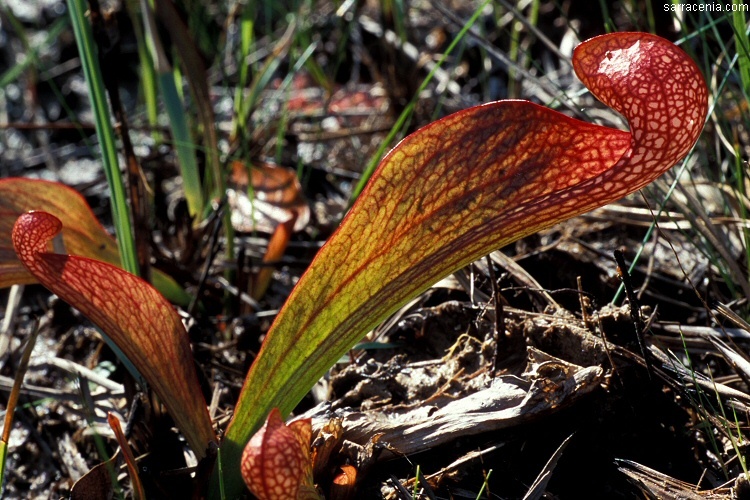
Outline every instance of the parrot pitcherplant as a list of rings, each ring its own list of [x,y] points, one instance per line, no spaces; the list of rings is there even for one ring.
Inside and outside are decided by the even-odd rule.
[[[227,498],[238,497],[242,488],[240,460],[243,448],[274,407],[279,409],[275,426],[294,408],[316,381],[369,330],[439,279],[498,248],[551,225],[619,199],[655,180],[689,152],[701,133],[707,112],[708,95],[703,77],[693,61],[672,43],[646,33],[616,33],[588,39],[577,47],[572,60],[577,75],[597,98],[628,118],[630,132],[582,122],[533,103],[516,100],[499,101],[461,111],[426,126],[403,140],[385,158],[354,206],[302,276],[275,321],[247,377],[230,423],[220,447]],[[197,383],[185,332],[170,305],[149,285],[108,264],[86,258],[50,253],[47,242],[60,230],[60,220],[48,214],[37,212],[21,216],[13,228],[13,243],[18,257],[34,278],[91,318],[114,340],[161,397],[196,453],[202,457],[209,442],[215,439]],[[211,492],[216,496],[220,490],[216,467]],[[171,357],[171,369],[158,368]]]
[[[216,440],[204,398],[201,392],[186,331],[172,305],[153,287],[139,278],[111,264],[84,257],[49,252],[50,244],[62,229],[60,220],[45,212],[30,212],[19,217],[13,228],[12,239],[19,258],[34,277],[42,284],[61,298],[77,308],[105,332],[149,383],[166,407],[198,457],[204,457],[210,442]]]
[[[576,47],[572,61],[577,75],[596,97],[626,117],[632,129],[628,132],[586,123],[526,101],[510,100],[495,102],[461,111],[424,127],[400,142],[385,158],[350,212],[302,276],[273,324],[248,375],[221,448],[223,459],[236,464],[243,445],[275,406],[286,416],[329,367],[370,329],[441,278],[500,247],[559,222],[617,200],[655,180],[689,152],[700,135],[707,113],[708,94],[704,79],[693,61],[671,42],[647,33],[615,33],[589,39]],[[233,478],[226,478],[230,494],[234,493]]]

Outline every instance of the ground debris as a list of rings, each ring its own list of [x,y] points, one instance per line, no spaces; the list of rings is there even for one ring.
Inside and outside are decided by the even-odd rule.
[[[333,418],[340,419],[343,430],[343,439],[364,446],[373,435],[379,434],[381,443],[387,443],[389,453],[383,453],[383,458],[397,454],[413,454],[444,444],[456,438],[502,429],[538,418],[574,401],[597,388],[605,373],[600,366],[580,367],[549,355],[529,346],[527,371],[518,375],[502,375],[489,380],[489,386],[459,397],[434,397],[417,406],[387,405],[374,409],[332,408],[326,403],[301,416],[312,417],[314,430],[319,430]]]

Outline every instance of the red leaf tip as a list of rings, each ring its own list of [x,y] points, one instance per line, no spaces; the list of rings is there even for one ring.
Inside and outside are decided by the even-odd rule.
[[[12,233],[12,239],[14,247],[19,258],[27,267],[33,266],[36,254],[47,250],[50,240],[62,231],[62,223],[58,218],[44,211],[30,211],[18,217],[14,225]]]
[[[687,154],[701,133],[707,115],[708,93],[704,78],[693,60],[683,51],[667,40],[647,33],[634,32],[602,35],[585,41],[576,47],[573,59],[574,69],[579,78],[597,98],[626,117],[630,125],[634,148],[626,170],[636,176],[648,171],[655,171],[657,176]]]

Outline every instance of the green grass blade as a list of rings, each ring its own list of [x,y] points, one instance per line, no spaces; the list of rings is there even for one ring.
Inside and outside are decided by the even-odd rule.
[[[19,78],[19,76],[25,72],[27,68],[38,61],[39,50],[43,50],[51,44],[56,42],[63,31],[67,28],[69,20],[63,17],[59,19],[51,26],[45,39],[41,44],[32,46],[25,47],[28,51],[21,61],[11,67],[0,76],[0,88],[3,88],[12,82]]]
[[[180,97],[178,93],[173,73],[159,73],[158,78],[159,85],[168,115],[183,182],[183,187],[190,215],[194,217],[200,217],[204,206],[201,181],[197,161],[195,148]]]
[[[158,84],[156,74],[150,55],[146,47],[139,44],[140,75],[142,91],[149,125],[154,128],[152,136],[156,142],[161,142],[161,135],[158,130],[158,102],[157,104]]]
[[[110,121],[111,115],[106,97],[101,73],[97,58],[91,27],[86,18],[87,7],[84,0],[68,0],[68,6],[80,55],[81,62],[88,88],[92,109],[94,115],[96,132],[101,146],[104,169],[109,186],[114,224],[123,267],[128,272],[138,275],[139,271],[129,210],[125,193],[125,189],[119,166],[114,130]]]
[[[739,58],[739,68],[743,88],[746,96],[750,96],[750,42],[748,38],[745,14],[741,8],[742,4],[739,0],[733,0],[733,5],[738,7],[732,13],[732,24],[734,31],[735,44]]]
[[[7,442],[3,441],[0,441],[0,485],[4,484],[4,475],[6,463],[7,451]]]
[[[143,18],[145,35],[158,78],[159,88],[163,97],[169,120],[183,183],[183,187],[190,215],[195,218],[200,218],[204,208],[203,190],[198,167],[194,143],[191,136],[183,104],[182,97],[179,93],[175,75],[167,59],[156,30],[156,25],[153,14],[146,1],[142,1],[141,6]]]
[[[296,28],[296,23],[291,23],[282,36],[275,44],[272,54],[258,70],[252,80],[248,82],[250,85],[249,91],[245,92],[243,87],[238,88],[235,98],[235,115],[232,130],[232,136],[236,137],[247,132],[250,119],[253,110],[260,97],[262,91],[269,83],[289,51]]]
[[[157,144],[162,142],[162,137],[158,129],[158,86],[156,73],[154,64],[144,30],[140,23],[139,14],[139,4],[138,0],[128,0],[125,5],[132,23],[133,29],[136,39],[139,63],[139,75],[141,86],[141,91],[146,110],[146,114],[149,125],[153,128],[151,136]]]
[[[255,2],[251,2],[244,6],[240,23],[240,29],[239,80],[235,95],[234,105],[235,117],[234,131],[236,135],[237,130],[246,130],[249,117],[244,110],[248,106],[243,99],[243,93],[249,82],[249,67],[247,61],[254,43],[255,16],[257,15],[257,7]]]
[[[481,496],[483,495],[485,491],[488,487],[489,480],[491,475],[494,469],[490,469],[487,473],[485,477],[482,485],[478,493],[477,492],[476,500],[480,500]]]
[[[288,93],[294,77],[298,74],[299,70],[304,66],[313,54],[317,44],[314,43],[309,45],[297,60],[291,70],[286,76],[279,87],[280,92]],[[287,132],[289,117],[287,110],[288,99],[284,99],[281,116],[279,122],[276,140],[276,150],[275,157],[277,163],[281,163],[281,157],[283,149],[285,146],[284,136]]]

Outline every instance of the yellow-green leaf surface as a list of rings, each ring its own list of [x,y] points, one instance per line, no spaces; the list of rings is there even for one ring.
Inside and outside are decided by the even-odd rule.
[[[689,152],[702,130],[707,111],[707,87],[697,67],[678,47],[663,39],[645,33],[617,33],[593,38],[576,47],[573,62],[577,75],[596,97],[628,118],[630,132],[585,123],[526,101],[501,101],[464,110],[425,127],[403,140],[385,158],[353,208],[299,281],[275,321],[249,373],[221,450],[226,471],[238,463],[242,447],[275,405],[287,415],[321,375],[366,333],[399,307],[444,276],[502,246],[561,221],[617,200],[653,181]],[[225,477],[230,498],[236,491],[237,478]]]
[[[49,252],[53,238],[61,232],[62,224],[58,218],[46,212],[30,212],[19,217],[12,230],[12,241],[20,261],[39,282],[62,299],[78,309],[107,334],[150,385],[166,407],[198,457],[204,457],[209,444],[216,439],[197,377],[187,333],[172,305],[155,289],[145,281],[111,264],[79,256]]]
[[[87,257],[103,261],[121,267],[121,261],[116,242],[99,223],[84,198],[72,188],[59,183],[35,179],[19,178],[0,179],[0,289],[15,284],[31,284],[37,281],[28,271],[17,258],[11,240],[11,229],[20,215],[33,210],[43,210],[54,215],[63,222],[62,234],[67,251],[74,255]],[[187,305],[191,298],[172,278],[155,269],[153,275],[154,285],[172,301],[181,305]]]

